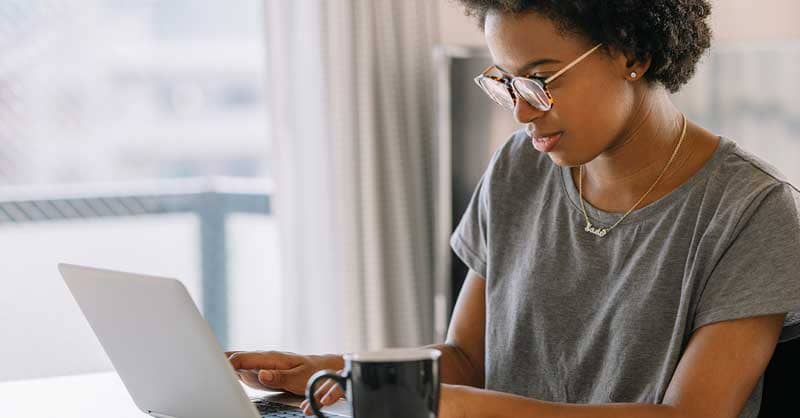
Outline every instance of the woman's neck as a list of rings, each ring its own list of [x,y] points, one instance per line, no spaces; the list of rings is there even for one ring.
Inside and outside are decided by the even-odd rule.
[[[598,208],[612,212],[625,212],[648,190],[662,172],[673,153],[682,133],[683,115],[673,104],[664,90],[654,90],[637,106],[638,110],[632,117],[627,127],[608,149],[584,166],[583,181],[584,198]],[[714,137],[708,133],[701,133],[702,129],[687,122],[688,126],[685,138],[678,153],[658,185],[638,207],[643,207],[670,192],[698,170],[713,152],[717,145],[706,141],[701,156],[693,143],[698,136],[707,139]],[[573,172],[573,178],[578,186],[577,167]]]
[[[660,171],[671,155],[679,139],[682,129],[683,120],[682,116],[663,91],[657,90],[639,104],[628,125],[605,151],[584,166],[584,176],[597,185],[607,187],[626,183],[655,180],[651,175],[653,171]]]

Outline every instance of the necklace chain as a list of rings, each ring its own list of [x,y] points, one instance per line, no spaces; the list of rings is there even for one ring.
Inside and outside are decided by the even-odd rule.
[[[591,222],[588,216],[585,206],[582,189],[583,169],[583,164],[579,168],[579,196],[581,204],[581,208],[586,222],[585,231],[601,237],[605,236],[616,227],[632,212],[638,207],[656,186],[664,176],[676,157],[678,152],[685,137],[687,129],[687,118],[683,114],[683,126],[681,136],[669,160],[666,165],[652,185],[630,209],[618,220],[611,226],[607,228],[599,227],[595,227]]]

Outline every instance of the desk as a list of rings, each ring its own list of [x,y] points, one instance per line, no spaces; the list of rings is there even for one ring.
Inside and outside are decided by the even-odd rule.
[[[148,416],[137,409],[118,376],[115,372],[98,373],[18,381],[0,382],[0,415],[4,418],[141,418]],[[259,391],[243,386],[249,397],[265,397],[286,400],[288,395],[279,393]],[[331,407],[332,411],[348,413],[348,405],[341,401]],[[299,404],[301,398],[293,396],[295,404]]]

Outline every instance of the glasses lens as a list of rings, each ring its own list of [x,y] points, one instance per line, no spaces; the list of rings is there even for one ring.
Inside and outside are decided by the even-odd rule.
[[[530,105],[539,110],[544,111],[550,110],[552,106],[550,98],[546,91],[544,86],[539,80],[521,78],[513,80],[513,85],[516,90]]]
[[[478,84],[495,102],[508,109],[514,109],[515,105],[513,97],[512,97],[506,84],[488,77],[480,77]]]

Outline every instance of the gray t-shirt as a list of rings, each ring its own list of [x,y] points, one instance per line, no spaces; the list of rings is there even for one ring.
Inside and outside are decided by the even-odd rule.
[[[707,164],[684,184],[652,204],[635,211],[603,239],[587,233],[577,191],[568,169],[556,166],[549,157],[536,151],[523,131],[518,131],[495,153],[450,241],[453,250],[470,268],[486,278],[486,388],[554,402],[579,403],[661,403],[691,333],[703,324],[788,311],[781,339],[786,340],[800,335],[800,228],[798,193],[775,169],[724,138]],[[761,399],[763,376],[740,414],[741,418],[756,418]],[[587,203],[586,208],[594,225],[609,226],[621,216],[598,210]]]

